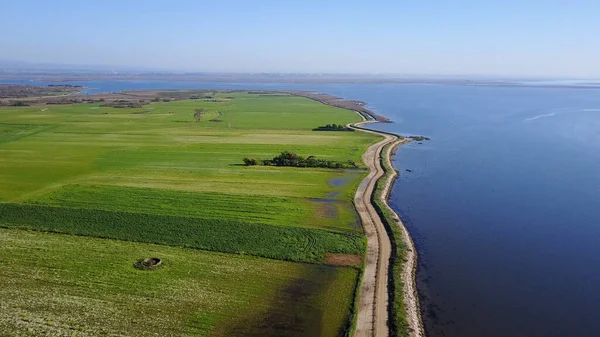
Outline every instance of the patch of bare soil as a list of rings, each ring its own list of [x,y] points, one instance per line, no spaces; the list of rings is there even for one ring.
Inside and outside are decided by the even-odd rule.
[[[328,264],[340,266],[347,266],[362,265],[362,258],[360,255],[346,254],[340,254],[328,253],[325,257],[325,262]]]

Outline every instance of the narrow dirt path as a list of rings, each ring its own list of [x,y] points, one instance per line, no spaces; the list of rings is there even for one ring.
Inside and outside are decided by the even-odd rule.
[[[391,251],[391,244],[384,227],[370,200],[377,181],[384,173],[379,162],[379,157],[384,146],[394,141],[398,137],[362,129],[357,129],[363,132],[367,132],[382,135],[384,139],[369,147],[362,157],[370,172],[366,178],[360,184],[355,195],[354,204],[361,219],[367,240],[367,248],[366,261],[362,283],[360,287],[357,321],[355,337],[388,336],[389,334],[387,322],[388,318],[388,291],[387,283],[388,267]],[[359,126],[369,123],[362,122],[354,125]]]
[[[376,182],[385,174],[380,162],[381,155],[385,156],[388,161],[393,149],[402,143],[398,136],[357,128],[373,121],[365,121],[348,126],[363,132],[367,132],[383,136],[384,139],[375,144],[371,145],[363,155],[362,159],[371,172],[361,183],[355,195],[354,204],[361,219],[367,240],[367,251],[365,267],[360,290],[355,337],[384,337],[389,335],[388,324],[388,302],[389,298],[388,285],[388,274],[391,252],[391,243],[386,231],[385,227],[371,202],[371,197],[374,192]],[[410,261],[404,265],[403,276],[406,287],[404,296],[408,314],[408,321],[412,331],[411,336],[421,337],[420,316],[413,275],[416,258],[410,237],[401,222],[397,221],[403,231],[403,239],[409,244],[410,250],[407,256]],[[387,196],[394,176],[386,184],[382,197],[387,205]],[[387,144],[392,144],[385,153],[381,152]]]

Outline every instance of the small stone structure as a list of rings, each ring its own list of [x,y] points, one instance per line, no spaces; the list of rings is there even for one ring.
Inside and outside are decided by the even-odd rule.
[[[134,265],[135,268],[143,270],[154,269],[162,265],[162,261],[160,258],[154,257],[149,257],[151,258],[146,258],[138,260]]]

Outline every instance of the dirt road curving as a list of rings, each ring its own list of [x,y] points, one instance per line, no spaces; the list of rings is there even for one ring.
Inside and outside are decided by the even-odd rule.
[[[385,173],[380,163],[380,156],[385,155],[388,161],[393,149],[402,143],[399,137],[388,134],[359,128],[372,121],[365,121],[348,126],[361,131],[382,135],[384,139],[369,147],[363,155],[363,160],[370,172],[357,189],[354,202],[362,223],[367,239],[367,251],[365,267],[360,291],[355,336],[359,337],[388,336],[388,301],[389,297],[388,286],[388,274],[391,251],[391,243],[386,231],[385,227],[371,202],[371,197],[374,192],[376,183]],[[402,227],[403,237],[410,248],[407,255],[409,262],[405,264],[403,272],[406,287],[404,296],[408,313],[408,321],[412,331],[411,336],[419,337],[423,336],[420,321],[418,302],[414,280],[414,267],[416,263],[416,257],[411,239],[402,223],[398,221],[398,225]],[[386,199],[393,178],[387,181],[382,198]],[[388,143],[392,145],[382,154],[383,149]]]

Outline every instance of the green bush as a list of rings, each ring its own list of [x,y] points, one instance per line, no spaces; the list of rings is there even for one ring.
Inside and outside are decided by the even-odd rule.
[[[247,158],[247,157],[243,159],[245,165],[248,166],[253,166],[258,164],[258,162],[257,160],[252,158]]]
[[[316,159],[313,155],[306,158],[289,151],[284,151],[279,155],[269,160],[262,160],[262,164],[266,166],[277,166],[300,167],[307,167],[330,168],[334,169],[353,168],[357,168],[356,162],[348,161],[344,163],[340,162],[321,159]],[[247,158],[243,158],[245,163]]]

